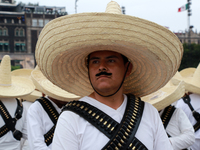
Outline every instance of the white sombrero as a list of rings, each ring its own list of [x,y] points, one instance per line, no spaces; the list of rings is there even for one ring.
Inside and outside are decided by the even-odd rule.
[[[191,92],[196,94],[200,94],[200,63],[197,68],[187,68],[180,71],[180,76],[181,74],[182,78],[186,84],[185,83],[185,87],[186,91]]]
[[[23,77],[15,76],[11,76],[11,70],[10,57],[9,55],[5,55],[2,60],[1,62],[0,71],[0,98],[18,98],[18,97],[27,95],[34,91],[35,87],[31,80]]]
[[[171,83],[171,81],[164,86],[164,87],[157,91],[149,95],[140,98],[144,101],[150,103],[159,111],[163,109],[179,99],[184,96],[185,92],[185,88],[184,83],[183,81],[179,82],[179,83],[176,87],[175,85]]]
[[[80,97],[70,93],[64,90],[63,90],[49,81],[42,73],[37,66],[36,69],[34,69],[31,73],[31,77],[33,81],[34,85],[35,83],[36,88],[40,89],[44,94],[48,95],[48,96],[58,100],[65,101],[76,100],[80,99]]]
[[[122,14],[120,6],[112,0],[108,5],[105,13],[83,13],[68,15],[54,19],[45,26],[40,34],[36,47],[36,52],[35,54],[37,63],[42,72],[51,82],[65,90],[80,96],[86,96],[93,92],[93,91],[88,78],[88,70],[85,64],[86,57],[91,53],[95,51],[99,51],[108,50],[117,52],[122,54],[128,58],[132,62],[133,66],[132,72],[129,77],[126,78],[124,82],[124,93],[131,93],[137,96],[143,96],[156,91],[165,85],[178,70],[183,54],[183,49],[182,44],[176,35],[166,28],[155,23],[135,17]]]
[[[31,77],[31,72],[34,70],[32,69],[17,69],[11,72],[11,76],[17,76],[24,77],[30,79],[31,83],[32,82]],[[33,92],[26,96],[19,97],[22,99],[30,102],[33,102],[37,99],[41,97],[42,97],[42,92],[41,92],[36,89],[33,91]]]

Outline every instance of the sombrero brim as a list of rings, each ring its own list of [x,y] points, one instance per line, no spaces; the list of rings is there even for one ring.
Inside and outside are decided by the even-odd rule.
[[[85,96],[90,94],[93,90],[88,79],[87,69],[85,65],[85,59],[91,52],[107,50],[114,51],[122,54],[129,58],[133,65],[133,69],[131,75],[124,81],[124,93],[131,93],[137,96],[143,96],[156,91],[165,85],[176,72],[178,70],[181,60],[183,52],[183,48],[179,38],[166,28],[155,23],[139,18],[121,14],[99,13],[82,13],[80,14],[76,14],[60,17],[49,22],[43,29],[39,37],[36,47],[36,53],[35,53],[37,64],[43,73],[51,82],[65,90],[80,96]]]
[[[41,97],[42,97],[42,92],[36,90],[35,89],[32,93],[26,96],[19,97],[22,99],[30,102],[33,102],[37,99]]]
[[[36,81],[36,87],[39,86],[39,90],[40,88],[42,92],[50,97],[51,97],[58,100],[65,101],[76,100],[80,99],[80,97],[70,93],[60,88],[52,83],[44,76],[40,70],[33,70],[31,74],[32,79],[34,80],[34,85]]]
[[[16,98],[27,95],[34,91],[35,87],[31,80],[27,78],[15,76],[13,76],[11,77],[12,83],[10,86],[0,86],[0,97],[3,98]]]
[[[176,76],[172,78],[172,81],[174,85],[177,85],[179,82],[184,81],[185,83],[185,88],[186,92],[191,92],[196,94],[200,94],[200,86],[198,86],[200,81],[200,79],[196,80],[195,81],[193,76],[196,70],[196,68],[187,68],[185,69],[180,71],[180,76]]]
[[[11,71],[11,76],[18,76],[30,78],[31,72],[34,70],[32,69],[18,69]]]
[[[185,93],[185,88],[184,83],[183,81],[179,83],[178,86],[165,86],[159,90],[151,94],[141,98],[143,101],[148,102],[151,104],[159,111],[163,109],[168,106],[174,102],[178,100],[182,97],[183,97]]]

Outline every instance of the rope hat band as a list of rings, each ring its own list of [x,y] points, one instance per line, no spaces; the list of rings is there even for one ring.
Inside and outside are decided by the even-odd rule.
[[[124,80],[124,93],[131,93],[137,96],[143,96],[156,91],[167,83],[176,72],[179,67],[183,53],[183,48],[179,38],[166,28],[155,23],[146,20],[131,16],[116,13],[108,10],[110,6],[120,8],[116,2],[111,1],[107,8],[107,13],[83,13],[64,16],[53,20],[44,27],[37,42],[35,55],[37,63],[42,72],[51,82],[65,90],[80,96],[90,95],[93,91],[88,78],[87,68],[85,65],[85,60],[89,54],[95,51],[102,51],[107,50],[121,53],[129,59],[133,65],[132,73]]]
[[[39,89],[40,89],[42,93],[43,93],[55,99],[63,101],[67,101],[80,99],[80,97],[70,93],[60,88],[49,81],[42,73],[39,69],[34,69],[31,73],[31,77],[33,80],[34,85],[35,83],[36,89],[39,86],[38,90]]]
[[[149,102],[151,104],[159,111],[163,109],[179,99],[184,96],[185,92],[185,89],[184,82],[182,81],[177,85],[176,86],[171,83],[171,81],[164,86],[164,87],[153,93],[152,93],[149,95],[140,98],[144,101],[147,102]]]
[[[0,98],[18,98],[18,97],[27,95],[34,91],[35,87],[31,80],[23,77],[15,76],[11,76],[11,70],[10,57],[9,55],[5,55],[2,60],[1,62],[0,71]]]

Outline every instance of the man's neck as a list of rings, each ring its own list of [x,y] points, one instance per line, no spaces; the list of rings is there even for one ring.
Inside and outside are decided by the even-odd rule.
[[[120,91],[117,92],[117,93],[112,96],[108,97],[103,97],[98,94],[95,92],[92,93],[88,96],[91,97],[104,104],[114,109],[116,109],[120,107],[124,100],[124,97],[122,92]]]

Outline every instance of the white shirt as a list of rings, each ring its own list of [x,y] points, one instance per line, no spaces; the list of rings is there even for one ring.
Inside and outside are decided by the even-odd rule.
[[[52,142],[48,147],[44,141],[44,134],[46,134],[54,125],[52,121],[42,106],[38,101],[36,101],[28,108],[27,120],[28,138],[30,150],[51,150],[52,144]],[[59,114],[61,111],[61,109],[52,101],[46,97],[53,105],[58,112]]]
[[[13,136],[12,131],[9,131],[9,132],[0,138],[0,150],[20,150],[20,141],[16,140]],[[25,120],[26,122],[26,113],[27,113],[26,109],[23,108],[23,110],[22,117],[16,122],[15,129],[16,129],[22,132],[22,134],[23,138],[27,139],[27,130]],[[3,103],[9,112],[12,118],[15,116],[15,112],[17,107],[17,102],[15,98],[0,98]],[[5,125],[5,123],[3,119],[0,114],[0,128]]]
[[[28,140],[23,138],[21,140],[21,150],[29,150]],[[33,102],[25,101],[22,102],[24,108],[27,110],[28,110],[30,106]]]
[[[103,148],[110,139],[102,133],[87,121],[78,115],[70,111],[64,111],[60,116],[57,123],[56,129],[54,133],[53,145],[52,149],[55,150],[99,150]],[[143,114],[140,125],[136,134],[136,137],[150,150],[171,150],[172,148],[157,111],[151,104],[145,103],[144,111]],[[84,101],[96,107],[104,112],[110,116],[119,123],[121,122],[126,107],[127,101],[126,95],[124,101],[120,107],[116,110],[90,97],[85,96],[79,101]]]
[[[185,113],[189,119],[192,125],[196,124],[197,121],[195,119],[192,114],[192,112],[189,107],[183,100],[184,99],[179,99],[181,100],[178,100],[176,107],[182,108],[182,109]],[[191,100],[191,105],[193,106],[194,110],[195,110],[200,113],[200,95],[194,94],[190,94],[189,96]],[[199,130],[195,132],[195,143],[191,146],[192,150],[200,150],[200,128]]]
[[[166,131],[171,137],[169,138],[171,142],[174,149],[175,150],[179,150],[183,149],[188,148],[195,142],[194,130],[192,125],[186,115],[181,108],[176,108],[167,126]],[[164,109],[160,112],[160,117],[164,111]]]

